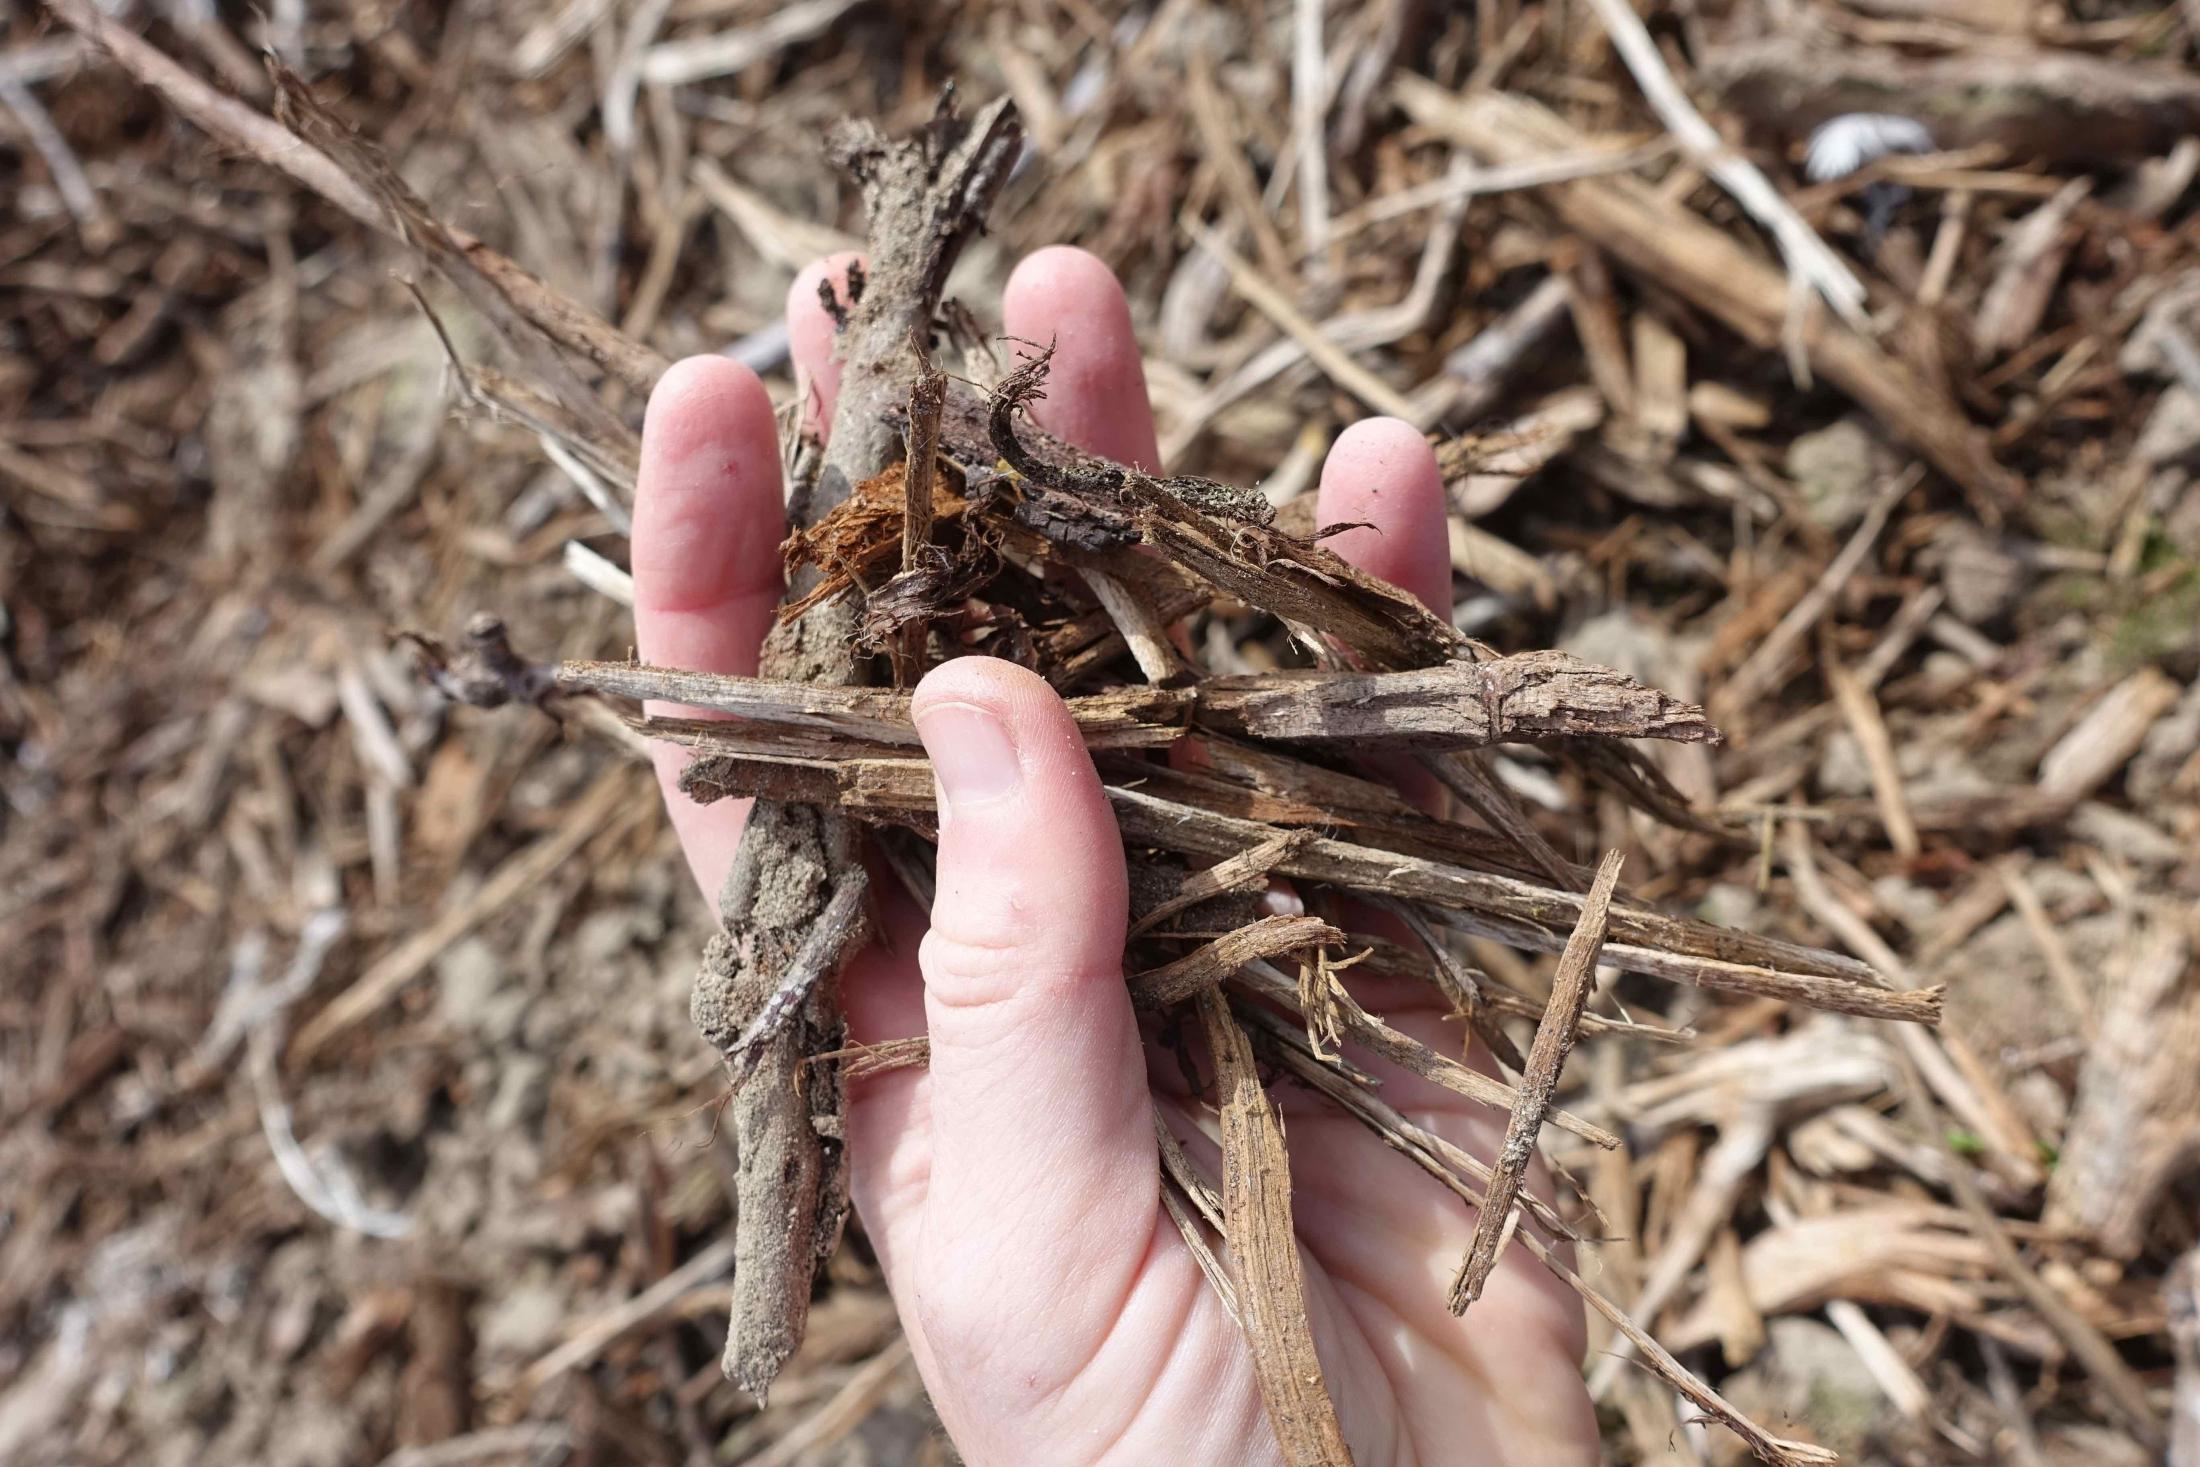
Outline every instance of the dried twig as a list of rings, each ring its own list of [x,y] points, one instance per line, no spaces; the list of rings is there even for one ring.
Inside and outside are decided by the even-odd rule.
[[[1850,326],[1865,330],[1865,288],[1846,264],[1834,254],[1752,163],[1731,150],[1683,93],[1639,15],[1622,0],[1589,0],[1651,106],[1697,162],[1776,238],[1791,275],[1825,300]]]
[[[1066,700],[1072,715],[1094,749],[1164,747],[1194,727],[1243,738],[1339,747],[1477,748],[1496,743],[1600,736],[1710,742],[1718,737],[1700,711],[1623,676],[1558,652],[1534,652],[1506,658],[1389,673],[1275,673],[1209,678],[1173,688],[1128,688]],[[560,686],[638,699],[663,699],[760,722],[833,730],[882,744],[913,746],[918,742],[906,692],[688,672],[627,663],[568,662],[557,670]]]
[[[848,1202],[840,1153],[842,1089],[831,1065],[809,1065],[799,1090],[793,1081],[812,1055],[841,1048],[844,1029],[832,983],[847,946],[814,964],[792,967],[829,899],[862,872],[854,827],[837,812],[766,798],[755,805],[719,901],[722,932],[707,954],[691,1006],[699,1028],[728,1056],[767,1007],[793,1003],[789,1022],[755,1054],[753,1078],[735,1095],[731,1118],[740,1153],[735,1299],[725,1358],[728,1373],[760,1400],[803,1337],[814,1271],[836,1245]],[[887,408],[907,410],[911,339],[929,331],[948,271],[1004,181],[1021,139],[1013,109],[1004,99],[965,124],[946,106],[920,139],[890,143],[867,125],[849,124],[834,137],[835,156],[862,182],[871,233],[866,286],[847,314],[840,344],[842,381],[829,445],[813,473],[799,476],[789,500],[790,523],[807,529],[896,459],[902,445]],[[762,662],[768,675],[829,685],[857,683],[855,608],[842,596],[778,624],[766,639]],[[851,944],[862,932],[858,924],[841,932]]]

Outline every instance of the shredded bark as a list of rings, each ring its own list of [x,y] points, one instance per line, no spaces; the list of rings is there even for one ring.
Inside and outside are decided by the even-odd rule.
[[[1137,974],[1131,981],[1132,998],[1143,1006],[1158,1008],[1181,1002],[1222,982],[1228,975],[1250,962],[1321,947],[1341,940],[1344,934],[1315,917],[1269,916],[1223,934],[1174,962]]]

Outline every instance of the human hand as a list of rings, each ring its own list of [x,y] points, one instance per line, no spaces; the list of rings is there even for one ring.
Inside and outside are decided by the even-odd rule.
[[[972,1464],[1276,1460],[1246,1346],[1160,1203],[1152,1099],[1212,1175],[1221,1169],[1172,1059],[1148,1056],[1122,975],[1127,890],[1120,838],[1094,769],[1061,701],[1041,678],[1000,659],[966,657],[932,670],[915,691],[915,721],[942,788],[936,898],[929,918],[898,888],[882,897],[884,939],[852,960],[841,981],[852,1038],[863,1044],[928,1033],[931,1065],[852,1082],[847,1119],[853,1197],[892,1290],[925,1383],[956,1445]],[[1443,1301],[1473,1221],[1453,1196],[1324,1101],[1281,1087],[1312,1331],[1346,1436],[1359,1463],[1593,1463],[1598,1436],[1580,1371],[1585,1325],[1579,1301],[1519,1248],[1509,1248],[1467,1319],[1453,1319]],[[667,372],[648,406],[632,541],[637,647],[648,663],[751,675],[781,594],[782,494],[772,407],[755,374],[725,358],[700,357]],[[1002,307],[1008,336],[1057,343],[1039,424],[1087,451],[1158,470],[1156,436],[1125,301],[1107,267],[1083,252],[1057,247],[1026,258],[1009,282]],[[1327,542],[1357,565],[1445,609],[1450,591],[1442,482],[1431,450],[1410,424],[1377,418],[1340,434],[1321,475],[1319,522],[1368,522]],[[1471,1153],[1494,1155],[1507,1118],[1369,1054],[1354,1053],[1395,1108]],[[704,895],[714,902],[741,835],[746,802],[695,805],[676,788],[684,751],[662,747],[656,757],[672,818]],[[791,345],[818,423],[829,422],[839,369],[816,285],[850,256],[805,270],[788,293]],[[1461,1026],[1424,985],[1346,975],[1356,998],[1440,1053],[1462,1052]],[[1371,912],[1353,925],[1402,937]]]

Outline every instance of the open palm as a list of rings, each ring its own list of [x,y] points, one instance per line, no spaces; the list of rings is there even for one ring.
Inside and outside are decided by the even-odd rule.
[[[1216,1299],[1159,1200],[1151,1094],[1160,1093],[1171,1130],[1216,1174],[1220,1161],[1170,1056],[1150,1062],[1122,977],[1127,890],[1119,836],[1093,767],[1061,702],[1042,680],[1002,660],[966,657],[933,671],[917,690],[916,721],[942,786],[938,891],[929,916],[898,890],[884,901],[885,937],[845,972],[844,1003],[858,1042],[929,1033],[932,1063],[852,1083],[847,1111],[854,1200],[879,1255],[927,1386],[959,1449],[972,1464],[1276,1460],[1243,1334]],[[1517,1248],[1509,1250],[1466,1321],[1445,1312],[1445,1287],[1474,1222],[1470,1211],[1406,1160],[1315,1098],[1281,1086],[1309,1307],[1323,1369],[1358,1463],[1573,1464],[1595,1460],[1596,1432],[1580,1373],[1584,1319],[1576,1299]],[[724,358],[692,358],[665,375],[647,411],[633,548],[638,650],[647,662],[750,675],[780,595],[781,485],[771,405],[755,375]],[[1104,265],[1075,249],[1046,249],[1026,259],[1009,282],[1002,311],[1008,336],[1057,343],[1041,425],[1087,451],[1158,469],[1155,432],[1122,291]],[[1429,447],[1407,423],[1372,419],[1340,435],[1321,476],[1320,521],[1367,523],[1329,542],[1357,565],[1443,608],[1449,587],[1441,481]],[[1473,1153],[1492,1154],[1506,1118],[1370,1055],[1352,1054],[1410,1119]],[[695,805],[676,789],[680,750],[658,754],[670,810],[702,890],[714,899],[741,835],[745,804]],[[789,291],[789,329],[798,373],[812,385],[813,422],[829,421],[837,374],[817,282],[846,267],[842,258],[812,266]],[[1461,1028],[1426,987],[1381,978],[1350,983],[1359,1000],[1440,1052],[1460,1053]],[[1356,928],[1384,931],[1380,914],[1362,914]]]

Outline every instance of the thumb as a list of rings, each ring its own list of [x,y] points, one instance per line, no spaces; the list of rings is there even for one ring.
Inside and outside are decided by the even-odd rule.
[[[1059,697],[1041,677],[1000,659],[969,656],[933,670],[914,694],[914,716],[939,784],[941,826],[932,924],[921,950],[930,1045],[931,1164],[923,1254],[942,1260],[942,1289],[921,1288],[927,1307],[968,1308],[994,1318],[1047,1317],[1052,1347],[1079,1364],[1122,1304],[1123,1291],[1146,1254],[1158,1214],[1158,1170],[1144,1057],[1122,970],[1128,890],[1118,828],[1079,734]],[[927,1321],[934,1349],[948,1349],[975,1319]]]

